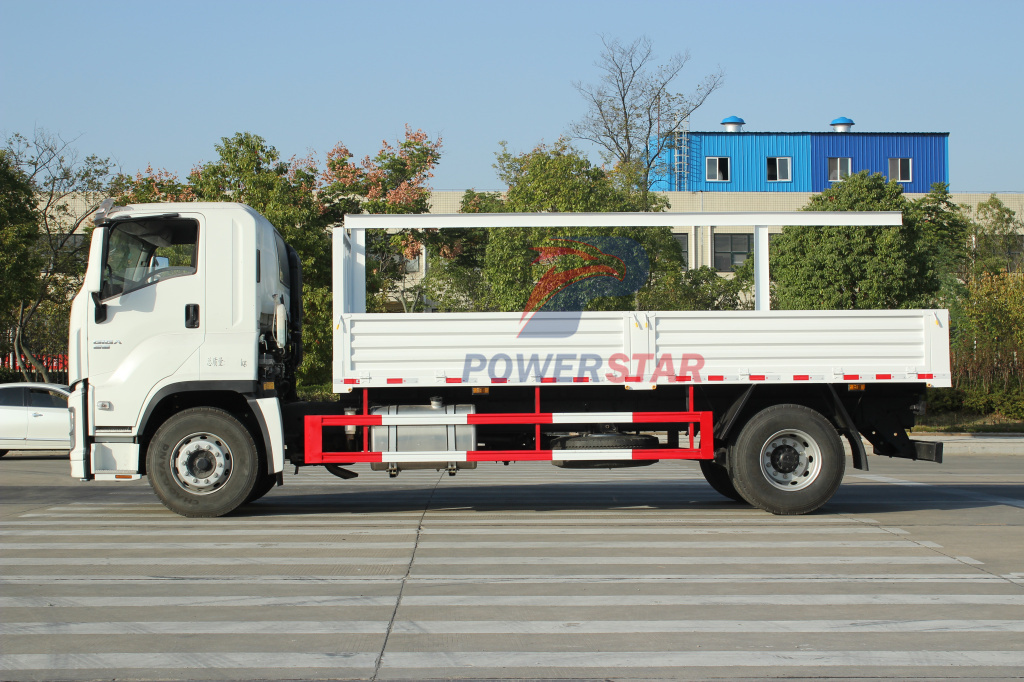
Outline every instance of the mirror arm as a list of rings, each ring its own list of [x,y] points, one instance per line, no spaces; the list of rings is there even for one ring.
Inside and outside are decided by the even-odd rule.
[[[95,323],[103,323],[107,318],[107,305],[100,301],[100,293],[95,291],[90,293],[95,306]]]

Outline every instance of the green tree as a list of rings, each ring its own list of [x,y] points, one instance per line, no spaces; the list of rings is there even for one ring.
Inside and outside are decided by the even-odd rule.
[[[964,280],[968,277],[977,278],[984,274],[996,274],[1004,270],[1010,272],[1020,272],[1024,261],[1024,222],[1014,211],[1003,204],[993,193],[989,199],[978,204],[976,212],[977,220],[970,226],[974,229],[970,236],[970,272],[965,274]]]
[[[35,294],[38,277],[42,266],[41,254],[37,247],[39,215],[32,186],[29,180],[13,161],[7,150],[0,150],[0,281],[4,282],[0,290],[0,321],[4,330],[9,328],[21,303]],[[4,352],[11,349],[3,348]]]
[[[374,158],[366,157],[358,164],[352,162],[352,153],[341,143],[329,152],[323,179],[325,184],[323,191],[324,200],[331,206],[345,205],[345,213],[400,214],[424,213],[429,210],[430,189],[428,183],[440,158],[441,140],[432,141],[422,130],[413,130],[407,124],[404,138],[394,146],[383,140],[381,149]],[[412,285],[406,271],[406,262],[420,257],[424,242],[430,239],[431,235],[369,230],[367,237],[367,311],[384,312],[389,299],[396,299],[407,313],[423,308],[423,288],[419,285]]]
[[[673,91],[671,86],[690,58],[689,52],[674,55],[663,65],[655,66],[653,49],[649,38],[642,37],[628,44],[602,36],[603,50],[596,65],[602,74],[597,84],[573,83],[588,106],[588,112],[581,120],[572,124],[568,130],[574,138],[590,141],[600,146],[605,161],[614,166],[639,193],[640,210],[659,210],[649,191],[657,175],[664,174],[664,152],[676,144],[677,133],[683,130],[689,118],[724,81],[724,73],[720,70],[707,76],[688,94]]]
[[[87,222],[107,193],[111,170],[110,160],[93,155],[82,158],[72,143],[55,134],[37,128],[30,139],[17,133],[8,138],[5,150],[9,159],[28,180],[38,204],[37,238],[34,245],[40,265],[33,292],[21,298],[14,320],[14,344],[19,362],[24,355],[42,380],[51,381],[42,353],[57,355],[66,350],[70,300],[81,286],[91,231]],[[29,367],[21,366],[22,373],[28,378]]]
[[[502,228],[459,235],[464,244],[462,261],[455,265],[444,258],[434,259],[428,281],[430,297],[440,309],[523,311],[537,282],[550,265],[534,262],[538,254],[533,248],[554,237],[615,236],[631,238],[645,250],[650,262],[650,270],[646,284],[635,296],[611,297],[590,301],[590,309],[634,309],[639,306],[657,308],[666,289],[665,282],[682,271],[681,249],[668,228],[595,228],[582,226],[571,230],[540,228]],[[463,209],[472,212],[497,211],[526,212],[578,212],[635,211],[642,209],[642,198],[636,189],[618,184],[614,176],[591,163],[564,138],[551,145],[541,145],[524,154],[512,154],[503,142],[495,163],[499,177],[509,187],[504,194],[467,192],[463,199]],[[661,210],[667,205],[663,200],[651,204]],[[573,266],[572,256],[566,256],[565,267]]]
[[[112,195],[119,204],[164,201],[233,201],[247,204],[266,216],[301,258],[303,274],[304,325],[303,330],[304,359],[299,371],[300,383],[319,384],[330,380],[332,361],[331,227],[342,223],[344,215],[366,211],[392,213],[425,212],[430,191],[425,184],[439,157],[440,142],[430,142],[422,132],[406,129],[406,139],[395,148],[385,142],[375,159],[365,158],[360,165],[351,164],[349,151],[341,142],[328,152],[325,169],[321,170],[315,154],[283,161],[279,152],[262,137],[245,131],[223,139],[215,147],[219,159],[196,167],[184,182],[165,170],[148,169],[133,176],[121,175],[114,179]],[[373,262],[368,268],[368,310],[381,309],[389,295],[401,295],[403,261],[397,262],[403,251],[420,249],[419,241],[408,235],[370,235],[369,253]]]
[[[944,273],[952,273],[963,258],[967,224],[958,208],[949,203],[945,185],[937,185],[929,195],[916,202],[907,201],[898,182],[887,183],[882,175],[863,171],[845,179],[811,198],[805,211],[901,211],[904,225],[897,227],[788,227],[773,240],[771,267],[779,307],[785,309],[886,309],[928,307],[939,301]]]

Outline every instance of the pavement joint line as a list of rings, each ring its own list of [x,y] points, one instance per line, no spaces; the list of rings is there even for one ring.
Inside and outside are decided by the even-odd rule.
[[[412,569],[423,528],[423,521],[429,509],[431,502],[445,472],[441,471],[436,478],[435,483],[421,513],[414,544],[407,564],[405,573],[401,580],[393,611],[388,621],[380,651],[375,661],[371,682],[376,682],[380,669],[382,665],[388,642],[394,626],[398,611],[401,605],[403,593]]]

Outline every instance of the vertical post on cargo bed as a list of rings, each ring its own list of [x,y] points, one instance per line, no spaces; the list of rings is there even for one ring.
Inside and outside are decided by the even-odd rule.
[[[770,296],[768,250],[769,235],[767,225],[755,225],[754,230],[754,250],[753,248],[755,287],[755,310],[760,311],[770,310]]]
[[[541,451],[541,429],[539,421],[535,425],[535,451]],[[540,414],[540,386],[535,386],[535,414]]]
[[[363,452],[369,452],[369,426],[363,425]],[[367,417],[368,413],[368,389],[364,388],[362,392],[363,394],[363,401],[362,414]]]
[[[694,410],[694,389],[692,383],[688,388],[687,411],[692,413]],[[694,438],[695,422],[688,422],[687,426],[689,441],[689,449],[694,449]]]

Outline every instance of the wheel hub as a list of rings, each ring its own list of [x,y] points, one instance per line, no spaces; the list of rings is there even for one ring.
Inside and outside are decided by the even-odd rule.
[[[171,470],[175,482],[186,491],[195,494],[207,494],[215,491],[224,485],[230,475],[232,458],[230,451],[222,439],[213,434],[205,433],[195,433],[184,438],[175,446],[171,464]]]
[[[779,472],[785,474],[791,474],[797,469],[801,462],[800,453],[793,447],[787,444],[774,449],[771,454],[771,465]]]
[[[762,448],[760,455],[761,469],[764,476],[774,487],[788,492],[802,489],[812,484],[821,472],[822,458],[817,443],[803,431],[793,429],[777,432],[769,438]]]

